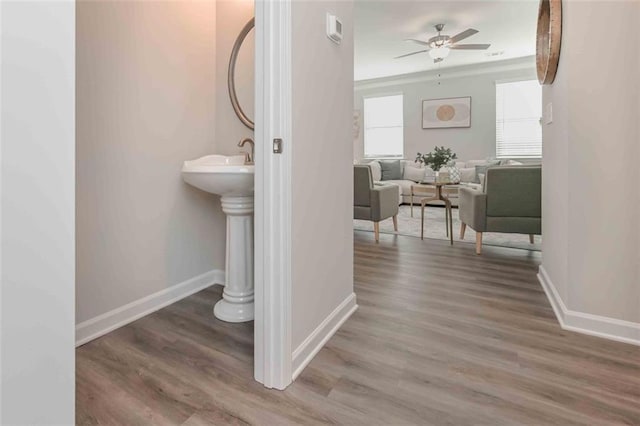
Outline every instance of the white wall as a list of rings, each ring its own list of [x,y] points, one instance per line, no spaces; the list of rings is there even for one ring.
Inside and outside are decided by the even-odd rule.
[[[640,20],[630,9],[640,7],[638,2],[617,3],[611,4],[599,2],[587,5],[579,3],[571,4],[568,10],[571,50],[569,97],[570,101],[570,128],[569,157],[572,164],[569,168],[569,183],[574,187],[586,185],[591,191],[569,191],[569,205],[577,212],[587,211],[588,214],[571,215],[569,234],[569,264],[571,269],[570,282],[580,283],[579,288],[572,289],[569,297],[571,306],[578,311],[623,319],[640,323],[640,308],[637,303],[640,286],[640,279],[635,262],[640,245],[637,235],[640,214],[639,181],[638,165],[640,140],[638,129],[640,91],[638,83],[640,72],[636,61],[631,60],[640,53],[640,44],[637,37]],[[616,41],[616,49],[604,50],[598,56],[598,66],[593,66],[592,52],[601,42],[603,50],[606,44],[599,38],[589,34],[595,20],[618,23],[609,35]],[[627,200],[624,208],[609,202],[594,203],[593,194],[606,194],[605,198]],[[612,154],[611,161],[603,161],[603,149]],[[587,91],[582,84],[587,82],[590,87]],[[603,115],[603,108],[609,112]]]
[[[495,157],[496,135],[495,122],[496,106],[495,81],[535,79],[535,59],[530,57],[513,60],[501,61],[478,65],[453,68],[357,82],[355,88],[355,108],[361,111],[359,138],[354,142],[354,159],[361,160],[364,155],[364,125],[363,98],[393,94],[404,94],[404,157],[412,159],[416,157],[417,151],[423,153],[432,151],[435,145],[449,147],[463,160],[480,159]],[[422,129],[422,100],[468,96],[472,98],[471,128],[435,129]]]
[[[227,86],[228,69],[231,52],[236,39],[243,27],[254,15],[254,0],[223,0],[217,1],[216,40],[216,87],[220,88],[216,93],[216,146],[223,154],[235,154],[241,150],[246,151],[250,149],[248,145],[241,149],[237,147],[237,142],[246,137],[253,137],[253,131],[246,127],[236,116],[231,104]],[[254,56],[255,50],[254,41],[255,30],[251,30],[243,44],[236,63],[235,80],[237,96],[242,107],[248,117],[254,120]]]
[[[293,238],[292,257],[292,350],[300,354],[301,346],[341,303],[348,299],[354,308],[353,287],[353,237],[352,224],[353,176],[352,168],[353,54],[353,3],[348,1],[325,1],[321,2],[293,2],[292,9],[293,31],[292,35],[293,43],[292,49],[293,139],[289,145],[292,152],[292,234]],[[326,12],[339,16],[343,23],[345,35],[341,45],[336,45],[325,36]],[[331,331],[324,329],[317,332],[315,336]],[[331,318],[337,321],[342,312]]]
[[[183,161],[216,152],[216,95],[227,87],[216,88],[216,2],[101,2],[77,2],[77,319],[80,323],[214,269],[224,269],[225,239],[225,219],[217,198],[189,186],[181,181],[180,170]]]
[[[602,332],[605,327],[612,336],[623,333],[640,343],[640,272],[638,268],[640,249],[640,231],[638,219],[640,215],[640,175],[638,167],[640,159],[640,90],[637,82],[640,71],[640,2],[591,2],[569,1],[564,3],[564,29],[560,69],[555,84],[544,89],[544,104],[553,103],[554,123],[544,126],[543,221],[543,271],[569,313],[569,319],[586,314],[597,316],[584,328]],[[591,30],[601,22],[615,22],[605,41]],[[610,48],[612,40],[616,48]]]
[[[1,377],[0,424],[74,424],[74,83],[75,72],[74,25],[75,6],[73,2],[3,2],[0,6],[2,39],[1,50],[1,185],[1,281]]]

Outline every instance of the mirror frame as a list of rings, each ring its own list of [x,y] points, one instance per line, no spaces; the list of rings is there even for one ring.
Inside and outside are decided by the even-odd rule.
[[[541,85],[548,85],[552,84],[555,78],[558,67],[561,48],[562,28],[562,0],[541,0],[539,5],[536,42],[536,65],[538,80]]]
[[[255,128],[254,123],[246,114],[243,110],[238,101],[235,85],[235,68],[238,55],[243,42],[248,34],[255,27],[255,18],[252,18],[242,29],[233,46],[228,69],[228,89],[230,98],[234,111],[242,123],[247,127],[252,130]]]

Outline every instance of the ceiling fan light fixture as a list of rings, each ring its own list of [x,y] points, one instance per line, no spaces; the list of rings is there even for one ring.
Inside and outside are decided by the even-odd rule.
[[[466,51],[469,50],[486,50],[492,45],[488,44],[457,44],[461,41],[478,33],[478,30],[470,28],[457,34],[452,37],[441,33],[445,24],[438,24],[436,27],[437,35],[426,40],[414,38],[405,39],[405,41],[410,41],[418,44],[422,46],[424,50],[408,53],[394,58],[397,59],[427,52],[435,64],[439,63],[449,56],[451,49]],[[550,0],[553,1],[560,1],[558,0]]]
[[[450,49],[445,46],[441,46],[443,47],[436,47],[432,49],[428,52],[431,58],[434,59],[442,59],[446,58],[449,54],[450,53]]]

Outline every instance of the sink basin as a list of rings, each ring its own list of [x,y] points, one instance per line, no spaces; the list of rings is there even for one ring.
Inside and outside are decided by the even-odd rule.
[[[182,176],[184,181],[193,186],[206,192],[223,196],[247,196],[253,194],[254,184],[254,165],[245,165],[245,157],[242,155],[231,156],[215,155],[208,155],[192,161],[185,161],[182,168]]]

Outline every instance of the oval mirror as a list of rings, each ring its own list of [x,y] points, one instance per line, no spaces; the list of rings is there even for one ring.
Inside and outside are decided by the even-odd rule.
[[[230,58],[228,73],[228,86],[230,99],[234,110],[238,117],[245,126],[253,130],[254,128],[254,123],[252,119],[254,111],[254,53],[255,45],[253,28],[256,20],[253,17],[243,28],[235,41]]]

